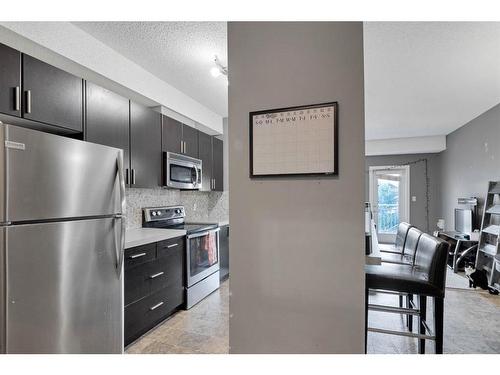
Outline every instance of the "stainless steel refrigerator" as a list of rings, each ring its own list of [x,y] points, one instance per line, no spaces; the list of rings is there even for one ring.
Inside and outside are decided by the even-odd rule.
[[[0,123],[0,352],[13,353],[123,353],[123,259],[125,218],[125,204],[123,172],[123,154],[121,150]]]

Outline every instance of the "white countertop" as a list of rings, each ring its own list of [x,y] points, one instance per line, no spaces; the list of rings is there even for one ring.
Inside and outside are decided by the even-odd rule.
[[[169,229],[147,228],[137,228],[135,229],[130,229],[126,230],[125,241],[125,249],[126,249],[150,243],[157,242],[186,235],[186,231],[184,230]]]
[[[220,227],[224,226],[229,225],[229,220],[213,220],[207,219],[209,220],[185,220],[188,222],[200,223],[204,224],[208,224],[217,223],[219,226]]]

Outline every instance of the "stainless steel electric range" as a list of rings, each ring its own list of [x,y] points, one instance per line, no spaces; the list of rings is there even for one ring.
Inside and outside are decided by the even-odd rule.
[[[185,259],[186,273],[186,309],[190,308],[220,287],[219,276],[219,270],[220,266],[219,255],[219,233],[220,229],[217,223],[185,223],[185,210],[183,206],[170,206],[168,207],[161,207],[143,208],[143,227],[173,229],[181,229],[186,230],[186,255]]]

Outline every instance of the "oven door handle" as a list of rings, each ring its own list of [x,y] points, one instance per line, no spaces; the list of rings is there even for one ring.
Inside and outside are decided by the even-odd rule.
[[[220,227],[212,229],[210,229],[210,230],[198,233],[189,234],[185,237],[188,239],[191,239],[199,237],[205,236],[212,232],[216,233],[220,231]]]

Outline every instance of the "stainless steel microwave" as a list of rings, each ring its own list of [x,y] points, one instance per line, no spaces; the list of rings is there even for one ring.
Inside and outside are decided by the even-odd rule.
[[[172,188],[195,190],[201,189],[202,177],[202,161],[198,159],[179,154],[168,152],[163,152],[164,180],[164,186]]]

